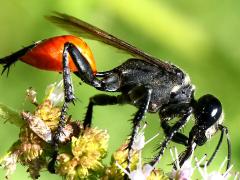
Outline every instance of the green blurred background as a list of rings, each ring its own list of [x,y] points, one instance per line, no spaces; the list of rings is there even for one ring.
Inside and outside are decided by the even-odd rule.
[[[239,35],[240,29],[239,19],[240,15],[240,1],[234,0],[226,1],[208,0],[186,1],[182,0],[174,1],[144,0],[119,1],[107,0],[90,0],[86,1],[74,0],[40,0],[36,1],[28,0],[10,0],[1,2],[0,11],[0,57],[5,56],[35,41],[58,35],[67,33],[51,24],[44,19],[44,15],[49,15],[53,11],[57,11],[70,14],[94,24],[111,33],[133,44],[156,57],[170,61],[188,72],[194,85],[196,85],[196,98],[207,93],[211,93],[219,97],[224,107],[225,115],[225,124],[229,129],[232,141],[234,172],[240,169],[240,158],[239,151],[240,147],[239,134],[240,125],[238,121],[240,117],[239,99],[240,57]],[[10,106],[20,111],[34,109],[25,100],[25,90],[29,87],[34,87],[38,93],[38,99],[43,98],[46,85],[61,79],[61,75],[57,73],[41,71],[33,68],[19,61],[11,70],[9,77],[5,75],[0,78],[0,102]],[[110,134],[110,154],[119,147],[130,132],[130,119],[137,108],[128,105],[118,106],[96,107],[94,113],[94,126],[107,129]],[[99,71],[109,70],[125,61],[129,56],[96,42],[86,40],[94,53]],[[73,114],[73,118],[82,120],[84,116],[89,97],[98,93],[95,89],[84,84],[78,85],[79,79],[73,76],[76,95],[79,100],[75,106],[71,106],[69,114]],[[148,114],[146,118],[149,125],[146,131],[146,137],[150,138],[160,130],[161,134],[154,142],[146,146],[144,158],[152,157],[154,150],[163,137],[159,124],[158,114]],[[0,140],[0,156],[4,155],[13,142],[17,139],[19,131],[15,126],[1,123]],[[198,147],[196,154],[200,158],[206,153],[211,154],[216,146],[220,133],[216,134],[204,147]],[[223,160],[227,152],[226,142],[224,138],[224,144],[210,169],[216,169]],[[17,170],[11,179],[28,179],[27,170],[18,165]],[[161,167],[167,171],[171,170],[169,154],[167,150],[165,155],[161,162]],[[44,172],[40,179],[62,179]],[[192,125],[193,120],[185,129],[186,134]],[[0,179],[4,178],[4,172],[0,169]],[[177,146],[180,151],[185,149],[181,146]],[[106,163],[111,158],[109,154]],[[170,147],[176,145],[172,143]]]

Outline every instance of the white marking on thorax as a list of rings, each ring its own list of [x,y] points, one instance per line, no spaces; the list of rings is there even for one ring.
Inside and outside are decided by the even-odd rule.
[[[183,86],[180,85],[176,85],[172,88],[171,93],[175,93]]]
[[[191,83],[191,82],[190,78],[188,74],[185,74],[185,79],[184,77],[183,84],[186,85]]]

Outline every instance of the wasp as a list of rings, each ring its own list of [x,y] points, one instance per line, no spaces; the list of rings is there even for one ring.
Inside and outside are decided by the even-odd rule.
[[[138,108],[132,120],[133,124],[131,135],[128,146],[128,165],[130,162],[130,153],[137,130],[142,120],[146,113],[158,113],[160,118],[160,124],[165,134],[164,140],[160,143],[160,147],[157,154],[149,164],[156,165],[159,161],[170,141],[186,146],[186,150],[180,154],[180,167],[188,159],[196,147],[204,145],[216,132],[221,131],[220,139],[213,153],[208,162],[208,165],[212,162],[223,141],[223,135],[226,134],[228,147],[228,154],[227,169],[229,168],[231,159],[231,145],[227,127],[223,126],[223,109],[221,103],[218,98],[210,94],[204,95],[197,100],[194,96],[195,86],[191,83],[190,78],[186,73],[177,66],[154,57],[126,42],[88,23],[74,17],[59,12],[54,15],[47,17],[50,21],[71,32],[75,32],[81,37],[98,41],[111,46],[132,55],[132,57],[111,70],[102,72],[97,71],[96,64],[91,51],[87,44],[81,38],[71,35],[59,36],[39,41],[20,50],[10,55],[0,59],[0,62],[3,66],[3,73],[8,70],[15,62],[19,60],[39,69],[62,72],[64,84],[65,101],[62,108],[59,125],[54,137],[57,145],[60,135],[63,130],[65,122],[65,116],[70,102],[74,103],[75,97],[73,92],[73,88],[70,76],[71,72],[78,76],[83,82],[95,88],[100,91],[111,92],[119,92],[119,95],[113,95],[101,94],[95,95],[90,98],[84,122],[84,128],[90,127],[92,122],[93,107],[99,105],[99,106],[120,104],[130,104]],[[194,116],[194,124],[187,136],[180,131],[189,120],[191,116]],[[171,119],[178,118],[174,125],[170,125]]]

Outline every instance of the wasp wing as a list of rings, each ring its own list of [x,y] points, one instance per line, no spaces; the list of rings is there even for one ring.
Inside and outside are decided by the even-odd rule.
[[[112,46],[125,52],[132,55],[132,56],[137,57],[152,64],[163,67],[167,70],[167,69],[171,68],[171,65],[154,57],[149,55],[141,50],[130,44],[96,27],[84,21],[72,16],[66,14],[55,12],[55,15],[45,17],[48,19],[48,20],[64,29],[82,37],[90,39],[99,41],[108,45]]]

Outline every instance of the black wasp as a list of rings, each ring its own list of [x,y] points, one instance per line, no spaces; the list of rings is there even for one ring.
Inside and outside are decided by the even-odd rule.
[[[212,95],[208,94],[201,97],[197,100],[194,97],[195,87],[191,84],[189,76],[176,66],[151,56],[140,50],[128,43],[94,26],[74,17],[65,14],[57,13],[56,15],[47,17],[50,21],[62,27],[67,30],[78,34],[79,36],[99,41],[114,47],[132,55],[134,58],[129,59],[119,66],[111,70],[103,72],[97,72],[88,52],[86,44],[71,36],[60,36],[66,39],[60,40],[56,37],[43,41],[38,42],[0,60],[0,64],[4,64],[4,68],[3,72],[19,59],[38,68],[59,71],[63,71],[64,84],[65,90],[65,102],[62,109],[62,114],[59,127],[55,137],[56,141],[64,125],[64,113],[66,113],[67,103],[74,101],[74,97],[70,77],[70,70],[74,72],[81,80],[101,91],[114,92],[120,92],[121,94],[116,96],[112,96],[104,94],[99,94],[90,98],[90,100],[84,122],[85,127],[91,126],[93,109],[94,105],[99,105],[130,104],[135,106],[139,109],[135,114],[133,120],[133,126],[128,147],[129,152],[128,161],[130,161],[130,151],[132,148],[133,141],[141,121],[146,113],[159,113],[160,119],[160,124],[163,129],[165,134],[165,138],[161,144],[157,156],[149,163],[152,165],[156,164],[159,160],[170,141],[185,145],[187,149],[180,155],[180,167],[188,159],[195,148],[203,145],[219,130],[222,132],[218,143],[213,153],[208,162],[208,166],[215,156],[222,142],[224,133],[227,135],[228,155],[227,169],[230,165],[231,155],[231,146],[227,127],[222,125],[223,119],[223,113],[222,106],[219,100]],[[53,62],[40,64],[36,61],[33,62],[32,57],[36,57],[41,59],[43,55],[37,53],[44,51],[45,56],[51,46],[52,40],[57,42],[57,51],[59,50],[61,58],[58,58],[62,64],[62,68],[52,67]],[[187,136],[180,132],[183,127],[189,120],[192,114],[195,118],[195,123],[191,130]],[[174,118],[178,118],[175,124],[171,125],[168,122]],[[72,63],[76,66],[75,70],[71,64]],[[68,54],[71,58],[70,60]]]

